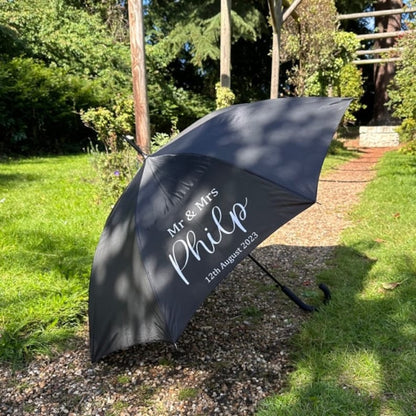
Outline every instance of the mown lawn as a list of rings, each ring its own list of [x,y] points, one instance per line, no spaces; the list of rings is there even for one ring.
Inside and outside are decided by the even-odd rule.
[[[281,394],[270,398],[262,404],[257,416],[339,415],[410,416],[416,413],[416,157],[393,152],[386,155],[378,166],[378,177],[366,188],[359,207],[351,214],[355,225],[344,232],[342,240],[329,270],[324,272],[318,277],[332,288],[333,300],[304,325],[300,333],[293,341],[293,360],[295,367],[285,391]]]
[[[15,363],[28,359],[34,354],[51,352],[66,346],[86,319],[88,280],[93,253],[109,209],[108,204],[98,204],[97,191],[94,185],[94,175],[88,156],[74,156],[30,159],[2,162],[0,168],[0,360]]]

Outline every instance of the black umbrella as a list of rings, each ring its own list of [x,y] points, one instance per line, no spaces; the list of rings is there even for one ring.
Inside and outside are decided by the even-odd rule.
[[[91,358],[96,361],[109,353],[135,344],[161,340],[176,342],[194,313],[208,295],[235,266],[274,231],[314,203],[321,166],[334,133],[350,100],[337,98],[286,98],[232,106],[209,114],[186,129],[172,142],[153,154],[146,157],[143,165],[114,208],[108,219],[98,245],[93,264],[90,284],[89,313]],[[285,287],[287,294],[296,300],[296,296]]]

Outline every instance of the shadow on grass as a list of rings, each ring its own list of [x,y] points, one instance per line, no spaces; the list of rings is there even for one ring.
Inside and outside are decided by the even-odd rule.
[[[369,272],[377,260],[365,257],[353,249],[341,246],[336,249],[336,266],[322,273],[320,277],[333,289],[333,299],[320,313],[315,315],[294,339],[296,369],[292,375],[287,390],[280,395],[271,398],[262,404],[258,416],[307,414],[314,415],[416,415],[416,354],[414,346],[416,339],[416,314],[414,307],[416,288],[414,283],[401,285],[392,290],[386,290],[369,277]]]
[[[12,185],[20,184],[23,182],[33,182],[38,180],[42,176],[40,175],[33,174],[15,173],[0,173],[0,187],[9,187]]]
[[[62,278],[66,279],[84,277],[89,276],[90,268],[92,263],[94,242],[84,237],[77,238],[67,235],[64,230],[60,231],[25,230],[15,234],[16,249],[4,255],[3,260],[5,264],[9,262],[14,269],[12,263],[16,265],[15,269],[26,270],[34,275],[52,273],[57,278]]]

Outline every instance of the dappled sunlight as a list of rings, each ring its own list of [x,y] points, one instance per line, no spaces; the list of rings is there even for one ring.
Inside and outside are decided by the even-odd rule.
[[[377,397],[383,392],[383,371],[378,354],[373,351],[364,349],[356,351],[346,351],[336,352],[328,357],[329,364],[339,366],[337,373],[339,373],[338,381],[341,386],[346,388],[355,389],[358,394],[365,394],[371,397]]]

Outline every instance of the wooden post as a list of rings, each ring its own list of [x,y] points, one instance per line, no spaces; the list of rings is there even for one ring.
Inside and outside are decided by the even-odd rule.
[[[348,14],[338,15],[338,20],[358,19],[363,18],[373,17],[380,16],[395,15],[399,14],[412,13],[416,12],[416,7],[408,7],[404,8],[401,8],[389,10],[369,11],[370,12],[354,13]]]
[[[283,22],[281,23],[284,23],[291,14],[296,21],[298,18],[298,16],[295,10],[300,4],[303,1],[301,0],[293,0],[293,1],[289,7],[287,8],[283,14],[283,19],[282,17]]]
[[[273,31],[272,50],[272,58],[271,79],[270,99],[278,98],[279,92],[280,67],[280,35]]]
[[[220,59],[220,83],[221,87],[231,88],[231,0],[221,0],[221,24],[220,47],[221,54]]]
[[[144,26],[143,21],[143,13],[142,0],[128,0],[129,27],[130,39],[131,61],[133,84],[133,92],[134,100],[136,132],[135,137],[136,143],[146,154],[150,154],[150,128],[148,104],[145,59]]]
[[[295,0],[291,3],[287,0],[268,0],[268,4],[271,17],[273,32],[272,57],[271,82],[270,98],[278,98],[279,92],[280,64],[280,51],[281,47],[280,40],[281,28],[283,24],[291,14],[296,20],[298,17],[295,10],[301,2],[303,0]],[[283,13],[283,6],[288,7]]]
[[[272,60],[271,79],[270,98],[273,99],[278,98],[279,92],[280,63],[280,36],[282,21],[282,0],[268,0],[269,9],[271,17],[272,23],[273,33]]]

